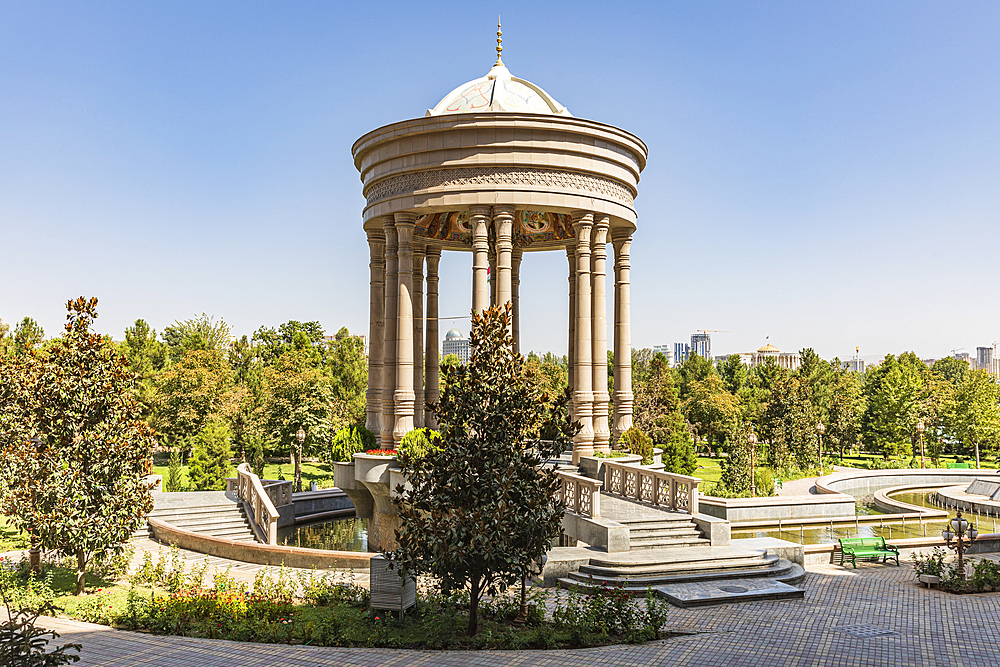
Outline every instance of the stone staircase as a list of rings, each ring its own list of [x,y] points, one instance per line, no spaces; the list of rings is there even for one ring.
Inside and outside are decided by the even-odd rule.
[[[226,498],[220,491],[218,497],[200,498],[180,504],[171,502],[155,502],[153,511],[150,516],[180,528],[205,535],[245,542],[257,542],[248,517],[242,504]],[[136,533],[134,537],[152,537],[148,522],[146,527]]]
[[[806,576],[802,567],[765,551],[744,551],[722,547],[689,547],[593,556],[587,565],[559,580],[559,587],[592,594],[606,588],[621,589],[634,596],[645,596],[650,589],[676,606],[683,607],[705,606],[737,602],[803,598],[804,591],[796,587]]]
[[[631,550],[661,549],[675,547],[700,546],[710,546],[710,540],[706,539],[696,523],[687,515],[671,514],[663,513],[663,518],[655,519],[642,518],[632,519],[620,519],[619,522],[629,527],[629,542]]]

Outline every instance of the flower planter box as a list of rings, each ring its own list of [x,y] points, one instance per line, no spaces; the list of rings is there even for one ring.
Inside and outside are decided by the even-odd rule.
[[[354,454],[355,477],[358,482],[379,483],[389,483],[389,468],[399,468],[395,456],[360,453]]]

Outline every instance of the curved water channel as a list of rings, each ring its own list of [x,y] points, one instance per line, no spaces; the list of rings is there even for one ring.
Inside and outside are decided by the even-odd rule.
[[[802,523],[791,520],[782,528],[773,527],[732,529],[732,539],[771,537],[802,544],[823,544],[836,543],[840,538],[882,536],[887,540],[938,536],[945,527],[947,519],[943,517],[931,519],[903,518],[858,503],[857,508],[858,515],[854,520],[824,523]],[[923,489],[911,489],[888,493],[887,497],[912,505],[936,509],[942,509],[934,500],[938,487]],[[981,533],[995,533],[999,527],[997,517],[962,511],[964,517],[977,524]]]
[[[294,526],[279,530],[278,541],[283,545],[326,550],[368,552],[368,520],[354,517],[349,518],[338,519]]]

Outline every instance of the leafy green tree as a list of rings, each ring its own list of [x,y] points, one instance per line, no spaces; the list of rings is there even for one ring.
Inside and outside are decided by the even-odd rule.
[[[153,507],[147,480],[153,435],[149,426],[139,418],[139,406],[134,395],[135,377],[111,340],[92,332],[91,325],[97,314],[97,298],[80,298],[67,302],[68,317],[64,335],[50,344],[44,356],[29,348],[21,359],[0,365],[0,513],[8,515],[17,527],[30,533],[41,547],[77,557],[77,595],[84,591],[86,566],[94,556],[105,557],[121,552]]]
[[[979,469],[981,453],[985,453],[992,458],[996,456],[1000,446],[1000,385],[984,370],[969,370],[959,383],[948,408],[946,422],[953,437],[962,442],[967,451],[973,452]]]
[[[674,383],[673,374],[662,353],[654,356],[645,382],[635,387],[635,425],[642,430],[649,433],[654,443],[663,450],[662,459],[668,471],[684,474],[690,474],[697,469],[697,461],[694,450],[694,444],[682,413],[679,393]]]
[[[189,461],[189,476],[192,487],[196,490],[221,490],[225,488],[225,480],[232,474],[232,464],[231,435],[225,423],[221,419],[214,417],[208,420],[200,432],[193,438],[192,455]]]
[[[753,472],[751,468],[750,446],[748,440],[750,429],[749,423],[737,419],[729,423],[730,430],[727,436],[727,457],[722,461],[720,481],[715,492],[727,497],[737,497],[750,495],[753,478]]]
[[[727,436],[733,429],[733,425],[739,414],[739,407],[734,396],[727,391],[722,379],[717,374],[710,374],[702,380],[693,382],[688,391],[688,397],[682,402],[682,409],[689,423],[694,425],[699,435],[706,437],[710,455],[716,446],[725,442]]]
[[[309,350],[293,350],[284,354],[264,370],[264,381],[267,388],[264,411],[264,433],[277,445],[279,450],[294,454],[298,446],[295,434],[301,426],[307,435],[302,447],[304,455],[319,453],[325,444],[329,442],[333,433],[333,397],[329,383],[321,370],[312,365]]]
[[[946,357],[936,361],[930,368],[930,374],[935,377],[947,382],[955,388],[964,380],[970,369],[969,365],[966,361],[952,357]]]
[[[163,330],[161,336],[168,349],[170,359],[176,361],[185,356],[188,352],[198,350],[205,350],[222,352],[226,350],[232,341],[231,327],[223,320],[215,321],[214,316],[210,317],[203,312],[200,317],[191,318],[184,321],[177,321]]]
[[[329,448],[321,451],[320,455],[323,460],[329,462],[352,462],[354,454],[377,448],[377,437],[363,426],[357,425],[350,425],[337,431]]]
[[[11,353],[14,342],[10,335],[10,330],[9,325],[5,324],[0,318],[0,361]]]
[[[832,390],[825,423],[824,448],[839,452],[841,458],[860,443],[861,422],[865,407],[861,376],[857,373],[839,369],[833,376]]]
[[[26,316],[15,328],[13,336],[16,353],[23,354],[26,350],[39,347],[44,341],[44,330],[37,322],[30,317]]]
[[[333,427],[337,428],[364,421],[366,406],[365,400],[368,378],[367,358],[364,351],[364,343],[361,337],[351,335],[346,327],[342,327],[337,333],[327,350],[325,367],[330,384],[335,412]]]
[[[137,319],[133,325],[125,330],[125,338],[122,348],[125,355],[129,360],[132,371],[142,379],[147,379],[164,367],[166,360],[166,348],[163,343],[157,340],[156,333],[143,319]]]
[[[797,469],[806,470],[819,465],[819,442],[817,438],[816,427],[820,419],[819,410],[812,401],[812,391],[807,379],[796,376],[789,376],[772,388],[768,405],[762,417],[762,424],[770,435],[769,462],[772,468],[785,472]]]
[[[556,499],[561,486],[555,470],[543,464],[563,451],[577,430],[565,416],[565,410],[547,411],[545,398],[536,394],[524,380],[524,358],[513,353],[509,330],[510,304],[502,310],[496,306],[481,314],[474,314],[471,338],[472,356],[468,365],[447,368],[441,402],[432,406],[441,430],[441,449],[400,462],[413,489],[397,488],[401,526],[397,533],[399,548],[386,556],[407,575],[431,574],[444,591],[467,588],[470,597],[468,634],[477,633],[480,596],[501,592],[528,572],[559,533],[565,507]],[[550,443],[536,439],[537,422],[554,420],[560,414],[556,440]]]
[[[182,476],[183,460],[180,448],[171,448],[168,464],[168,474],[164,484],[164,490],[168,492],[176,492],[184,490],[182,487]]]
[[[881,454],[887,459],[891,456],[906,455],[912,455],[912,442],[919,417],[926,366],[912,352],[895,357],[889,353],[880,365],[868,371],[865,376],[864,388],[866,409],[862,419],[861,432],[862,441],[869,451]]]
[[[718,364],[718,373],[722,379],[728,391],[734,395],[738,395],[749,383],[749,371],[746,365],[742,361],[739,355],[735,354],[728,356]]]
[[[209,417],[218,413],[222,408],[231,387],[231,375],[225,359],[219,350],[190,350],[179,361],[158,374],[155,384],[156,392],[152,417],[153,426],[170,441],[180,441],[201,431]]]
[[[694,384],[701,382],[713,376],[717,377],[715,369],[710,360],[706,359],[695,353],[691,353],[685,361],[679,366],[680,380],[680,395],[682,399],[687,399],[692,392],[692,388]]]

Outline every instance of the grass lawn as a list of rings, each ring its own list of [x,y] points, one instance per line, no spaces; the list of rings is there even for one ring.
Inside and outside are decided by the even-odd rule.
[[[302,472],[303,486],[307,491],[311,481],[316,481],[320,488],[332,488],[334,484],[334,476],[333,465],[322,463],[307,462],[302,464]],[[276,480],[282,476],[287,480],[294,480],[294,467],[288,463],[283,464],[266,464],[264,471],[264,479]],[[162,474],[166,480],[168,473],[168,466],[153,466],[153,474]],[[185,464],[181,470],[182,485],[189,485],[188,468]],[[234,466],[232,476],[236,475]]]
[[[10,551],[27,548],[29,545],[28,535],[19,531],[11,524],[9,519],[5,516],[0,515],[0,552]]]
[[[721,474],[721,464],[724,457],[709,457],[697,456],[699,468],[692,474],[707,483],[715,483],[719,481]],[[824,456],[828,466],[831,460],[837,465],[849,468],[867,469],[870,461],[882,461],[884,457],[874,454],[862,453],[845,456],[842,463],[837,456]],[[806,477],[817,476],[818,470],[800,471],[780,478],[784,481],[789,481]],[[953,455],[941,456],[940,464],[943,469],[948,463],[954,463],[960,458],[966,461],[970,461],[969,457],[957,457]],[[982,458],[980,463],[984,467],[995,467],[995,462]],[[929,468],[933,465],[928,456],[926,460]],[[907,456],[901,460],[908,461]],[[829,468],[825,472],[830,473]],[[974,460],[969,463],[974,464]]]

